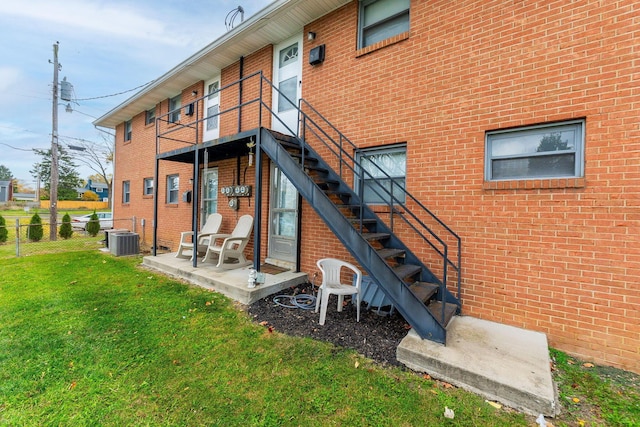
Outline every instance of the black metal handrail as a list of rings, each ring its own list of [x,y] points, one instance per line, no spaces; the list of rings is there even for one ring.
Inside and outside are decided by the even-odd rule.
[[[189,143],[169,136],[179,128],[191,127],[202,121],[215,116],[220,116],[237,111],[240,118],[242,109],[252,104],[259,103],[257,122],[258,128],[263,126],[263,108],[272,121],[277,120],[293,135],[297,136],[301,144],[307,143],[313,137],[322,144],[337,161],[337,174],[346,183],[353,177],[353,192],[357,194],[360,207],[359,227],[361,232],[363,225],[364,199],[363,195],[365,178],[369,190],[373,191],[384,203],[389,212],[389,227],[393,232],[395,225],[395,217],[399,218],[443,260],[441,287],[446,287],[449,267],[457,272],[457,296],[459,301],[461,294],[461,238],[428,208],[409,192],[403,188],[404,202],[394,190],[397,186],[396,181],[377,164],[370,162],[377,175],[386,181],[391,182],[390,191],[378,182],[371,172],[359,165],[357,159],[364,152],[341,132],[308,102],[301,98],[298,104],[281,92],[262,72],[258,71],[217,89],[221,95],[228,90],[241,85],[251,79],[258,78],[257,95],[224,109],[213,115],[199,118],[199,101],[210,95],[208,93],[192,101],[196,109],[193,122],[182,123],[163,132],[156,128],[156,153],[160,153],[159,140],[164,139]],[[269,103],[275,97],[281,97],[297,109],[297,129],[292,129],[274,112]],[[455,242],[456,252],[454,260],[449,258],[449,245],[437,232],[426,224],[421,218],[428,218],[432,220]],[[157,123],[168,121],[165,117],[173,113],[168,112],[156,118]],[[304,164],[305,150],[301,149],[301,168]],[[440,294],[443,300],[443,318],[445,292],[441,289]],[[269,90],[270,96],[265,96],[265,85]],[[408,200],[412,204],[411,208],[406,205]],[[354,189],[356,181],[361,185]]]
[[[414,232],[443,258],[443,272],[441,286],[446,286],[447,280],[447,266],[451,266],[457,273],[457,292],[459,300],[461,291],[461,238],[430,210],[405,189],[403,193],[405,197],[405,203],[392,191],[396,185],[394,179],[375,163],[371,163],[381,178],[391,182],[390,191],[378,182],[373,175],[358,164],[356,158],[363,151],[344,135],[319,112],[305,100],[301,98],[299,110],[301,135],[300,140],[308,141],[307,132],[311,133],[317,140],[323,143],[330,153],[337,157],[339,177],[344,178],[343,165],[360,180],[358,191],[353,190],[359,195],[359,202],[361,206],[364,204],[363,193],[365,178],[370,179],[369,188],[382,200],[389,210],[390,214],[390,229],[394,229],[393,218],[396,213]],[[455,262],[449,258],[449,251],[448,244],[433,230],[424,223],[414,211],[406,206],[406,200],[410,200],[418,209],[439,224],[445,232],[455,240],[457,248]],[[302,110],[307,107],[314,115],[320,118],[329,131],[325,129]],[[360,209],[360,225],[362,228],[362,209]],[[441,247],[437,246],[428,236],[436,240]],[[333,138],[329,132],[335,133],[338,138]],[[440,292],[443,299],[445,292]]]

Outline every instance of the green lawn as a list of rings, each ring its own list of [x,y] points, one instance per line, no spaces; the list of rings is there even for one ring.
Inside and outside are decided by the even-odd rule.
[[[382,368],[351,351],[322,342],[286,336],[252,323],[246,314],[225,297],[139,268],[140,258],[118,258],[92,251],[0,259],[0,406],[0,425],[17,426],[319,426],[526,426],[535,425],[532,417],[492,407],[480,397],[401,369]],[[445,405],[456,412],[453,421],[443,416]]]

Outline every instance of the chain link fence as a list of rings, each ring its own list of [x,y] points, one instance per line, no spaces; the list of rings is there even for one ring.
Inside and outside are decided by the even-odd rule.
[[[5,229],[7,236],[6,242],[0,242],[0,258],[28,256],[38,254],[61,252],[79,251],[104,248],[108,248],[108,235],[110,231],[125,232],[140,232],[144,235],[144,226],[139,227],[143,230],[136,230],[136,217],[117,219],[113,219],[113,228],[102,227],[96,235],[92,236],[86,229],[86,224],[77,225],[71,224],[71,235],[65,238],[61,234],[62,220],[57,223],[55,240],[50,239],[51,224],[44,221],[40,224],[29,224],[30,217],[17,217],[12,225],[13,218],[9,219],[4,226],[0,225],[0,237]]]

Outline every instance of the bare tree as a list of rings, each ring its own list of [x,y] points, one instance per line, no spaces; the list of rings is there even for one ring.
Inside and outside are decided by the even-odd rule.
[[[109,206],[111,206],[113,195],[112,188],[113,176],[110,172],[114,156],[114,140],[112,136],[100,134],[100,142],[92,142],[84,140],[75,140],[72,144],[68,144],[69,149],[73,150],[77,153],[74,157],[77,161],[85,165],[102,178],[103,182],[107,184],[109,197]]]

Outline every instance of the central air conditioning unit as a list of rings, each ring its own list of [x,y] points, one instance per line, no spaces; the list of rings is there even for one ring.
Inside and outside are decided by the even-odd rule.
[[[134,255],[139,253],[139,236],[137,233],[129,232],[123,232],[119,233],[109,233],[109,247],[111,254],[117,256]]]

